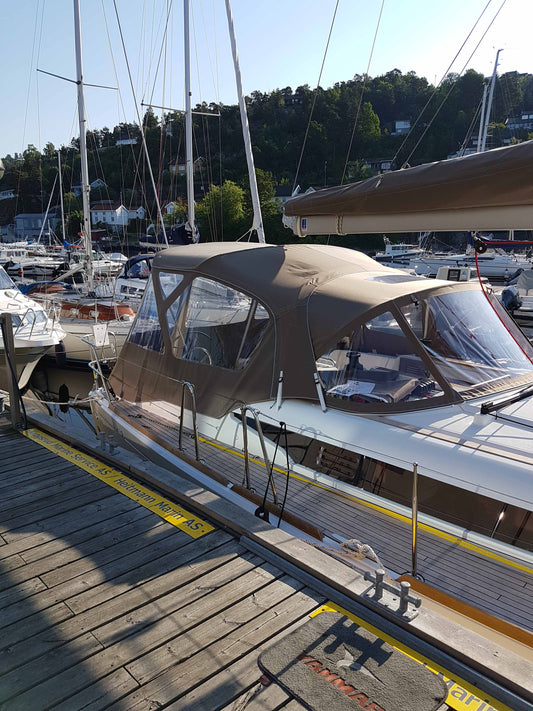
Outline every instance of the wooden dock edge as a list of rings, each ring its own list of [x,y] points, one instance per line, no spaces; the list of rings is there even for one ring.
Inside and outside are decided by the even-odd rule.
[[[528,631],[502,619],[461,601],[454,597],[447,594],[408,574],[404,574],[398,578],[399,582],[406,581],[410,583],[412,590],[432,600],[493,630],[498,633],[510,638],[533,649],[533,634]]]

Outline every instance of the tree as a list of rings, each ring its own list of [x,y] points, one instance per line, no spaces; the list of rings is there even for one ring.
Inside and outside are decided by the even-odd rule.
[[[212,185],[203,199],[196,207],[196,214],[203,240],[232,241],[241,236],[244,231],[244,190],[232,181],[227,180],[220,186]]]

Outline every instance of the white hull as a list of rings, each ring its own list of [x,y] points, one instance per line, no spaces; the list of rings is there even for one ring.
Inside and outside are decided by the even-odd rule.
[[[511,255],[477,255],[477,268],[475,256],[457,254],[449,256],[427,257],[410,260],[409,266],[415,270],[417,274],[435,277],[440,267],[444,266],[456,268],[466,268],[479,269],[480,276],[490,279],[498,279],[502,280],[513,275],[520,269],[531,269],[531,262],[526,259],[517,258]]]
[[[62,356],[65,360],[66,364],[87,366],[90,361],[94,359],[94,352],[85,340],[95,345],[97,354],[99,359],[114,358],[120,351],[128,335],[131,323],[118,320],[99,322],[81,319],[72,319],[64,318],[60,320],[61,327],[65,332],[65,337],[62,342]],[[105,333],[94,331],[95,324],[99,328],[105,329]],[[103,345],[99,345],[102,338],[107,342]]]

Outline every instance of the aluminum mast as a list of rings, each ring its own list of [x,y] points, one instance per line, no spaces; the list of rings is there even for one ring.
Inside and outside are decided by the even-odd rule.
[[[90,201],[89,197],[90,189],[88,173],[88,167],[86,141],[86,123],[83,81],[80,15],[79,0],[74,0],[75,38],[76,60],[76,79],[78,95],[78,110],[80,137],[80,147],[82,191],[83,213],[83,231],[85,250],[85,260],[89,293],[93,290],[94,284],[91,231],[90,208]]]
[[[232,12],[230,4],[230,0],[225,0],[227,17],[235,71],[236,84],[237,88],[243,134],[249,177],[252,203],[254,216],[253,219],[252,230],[256,230],[259,243],[265,243],[265,238],[261,211],[253,156],[246,106],[243,93],[241,76],[237,51]]]

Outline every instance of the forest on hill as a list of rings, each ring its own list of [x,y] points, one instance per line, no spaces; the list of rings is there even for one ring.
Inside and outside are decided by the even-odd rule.
[[[297,183],[302,190],[346,183],[370,176],[376,161],[391,161],[393,168],[443,159],[467,146],[477,137],[485,77],[471,69],[461,76],[450,74],[437,88],[414,73],[395,70],[374,78],[359,76],[326,89],[314,90],[307,86],[279,89],[268,93],[254,92],[247,98],[248,115],[266,231],[270,241],[281,241],[290,238],[282,226],[274,195],[289,195]],[[239,110],[237,105],[203,104],[194,109],[195,194],[202,239],[234,239],[245,232],[252,220]],[[81,201],[76,194],[80,179],[79,139],[73,138],[69,145],[58,148],[48,142],[42,151],[31,145],[22,153],[4,157],[5,175],[0,186],[3,191],[13,189],[16,198],[0,201],[0,225],[11,222],[17,213],[44,212],[49,201],[58,205],[58,149],[61,156],[61,171],[68,235],[79,232]],[[114,127],[91,131],[87,135],[90,181],[101,180],[106,184],[91,191],[91,203],[112,200],[134,209],[142,205],[147,210],[147,220],[133,224],[130,230],[140,232],[157,219],[156,202],[141,139],[141,129],[136,123],[122,123]],[[143,125],[149,158],[156,183],[155,190],[161,204],[176,203],[172,221],[185,214],[185,176],[184,115],[175,111],[158,116],[149,107],[144,114]],[[497,78],[492,105],[488,148],[530,138],[528,129],[509,131],[507,119],[533,111],[533,75],[509,72]]]

